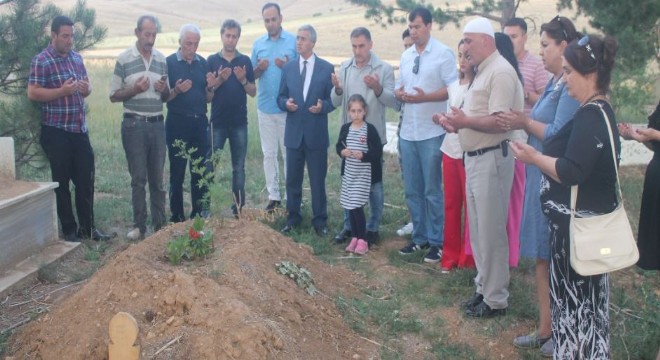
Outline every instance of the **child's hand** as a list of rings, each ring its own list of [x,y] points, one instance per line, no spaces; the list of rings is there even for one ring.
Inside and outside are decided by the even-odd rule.
[[[364,153],[360,151],[355,151],[351,153],[353,154],[352,155],[355,159],[362,160]]]
[[[340,153],[343,158],[347,158],[347,157],[351,156],[352,151],[346,148],[345,147],[342,151],[341,149],[341,153]]]

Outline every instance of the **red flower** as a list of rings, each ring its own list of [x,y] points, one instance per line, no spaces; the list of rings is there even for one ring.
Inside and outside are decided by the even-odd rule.
[[[198,232],[191,227],[190,226],[189,233],[189,238],[192,240],[196,240],[201,237],[202,237],[202,234],[199,232]]]

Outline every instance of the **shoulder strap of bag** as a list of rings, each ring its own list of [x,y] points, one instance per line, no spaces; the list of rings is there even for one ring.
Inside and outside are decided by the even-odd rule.
[[[601,104],[594,102],[588,103],[598,106],[604,117],[609,136],[612,153],[613,162],[616,174],[616,179],[619,198],[619,202],[623,200],[620,184],[615,152],[616,151],[611,128],[609,118],[607,114],[604,110]],[[576,204],[578,192],[578,187],[578,185],[571,186],[571,221],[574,216],[576,211]]]

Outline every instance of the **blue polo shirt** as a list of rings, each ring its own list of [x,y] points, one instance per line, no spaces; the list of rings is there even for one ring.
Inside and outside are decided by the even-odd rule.
[[[289,61],[295,61],[298,57],[296,50],[296,37],[291,33],[281,30],[280,37],[276,40],[272,40],[267,33],[255,41],[251,56],[252,68],[256,68],[259,59],[269,59],[269,66],[261,75],[258,82],[258,99],[257,106],[260,111],[269,114],[283,113],[277,104],[277,98],[282,74],[282,70],[275,64],[275,59],[288,57]]]
[[[212,100],[211,117],[214,127],[219,127],[228,128],[247,124],[247,95],[244,87],[232,71],[232,75],[225,81],[216,89]],[[255,82],[253,68],[249,57],[240,53],[237,51],[235,57],[230,62],[219,53],[210,55],[207,60],[209,71],[213,72],[217,71],[221,68],[245,67],[247,81],[251,83]]]
[[[196,54],[192,62],[190,64],[182,58],[179,50],[166,58],[168,73],[169,86],[173,90],[179,78],[183,81],[190,79],[192,80],[192,86],[190,90],[184,93],[180,93],[172,100],[167,103],[168,112],[181,115],[197,115],[206,114],[207,110],[206,95],[206,86],[207,88],[206,76],[208,69],[207,63],[205,59]]]

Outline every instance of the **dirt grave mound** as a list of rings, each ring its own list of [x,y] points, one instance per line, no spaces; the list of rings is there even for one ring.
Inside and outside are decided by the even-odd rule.
[[[140,327],[139,341],[143,358],[172,359],[361,359],[378,358],[378,347],[353,332],[344,322],[334,303],[336,294],[355,295],[359,290],[353,285],[365,282],[360,276],[342,268],[323,263],[315,257],[307,246],[298,244],[256,221],[225,221],[215,220],[206,225],[214,230],[216,251],[206,260],[172,266],[164,259],[165,245],[174,235],[185,233],[190,223],[176,224],[121,252],[93,276],[82,288],[39,319],[28,324],[11,341],[9,351],[19,358],[50,359],[106,359],[107,355],[109,321],[119,311],[128,312],[136,318]],[[281,261],[290,261],[309,270],[320,293],[311,297],[293,281],[277,273],[275,264]],[[163,350],[163,346],[178,338]]]

